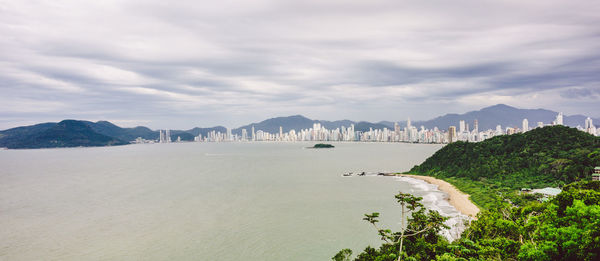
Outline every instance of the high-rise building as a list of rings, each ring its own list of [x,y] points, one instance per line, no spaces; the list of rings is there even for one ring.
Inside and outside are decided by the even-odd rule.
[[[256,141],[256,135],[254,126],[253,125],[251,129],[252,133],[251,133],[252,135],[252,141]]]
[[[563,125],[563,116],[562,112],[559,112],[559,113],[556,118],[555,123],[557,125]]]
[[[411,125],[411,121],[409,117],[407,120],[407,128],[410,129]]]
[[[171,130],[159,130],[159,143],[167,143],[171,142],[170,131]]]
[[[597,131],[596,128],[593,124],[592,118],[588,117],[587,118],[585,121],[585,131],[595,136]]]
[[[474,121],[474,131],[477,132],[478,132],[478,121],[476,118]]]
[[[246,141],[248,140],[248,136],[247,131],[246,129],[242,129],[242,141]]]
[[[588,131],[593,125],[592,119],[589,117],[587,117],[585,121],[585,130]]]
[[[465,122],[464,120],[460,120],[459,125],[459,132],[462,133],[465,131]]]
[[[522,124],[522,132],[527,132],[529,129],[528,121],[527,119],[523,119]]]
[[[279,131],[280,140],[281,139],[283,139],[283,133],[282,126],[280,126]]]
[[[451,143],[455,141],[456,141],[456,127],[454,126],[449,126],[448,131],[448,142]]]

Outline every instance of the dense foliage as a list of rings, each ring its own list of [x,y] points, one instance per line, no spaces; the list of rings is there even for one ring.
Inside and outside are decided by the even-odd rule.
[[[8,148],[45,148],[68,147],[91,146],[123,145],[129,143],[124,141],[95,132],[91,127],[81,121],[71,120],[65,120],[55,124],[42,124],[29,127],[12,129],[3,132],[0,138],[0,144]]]
[[[405,239],[405,249],[401,260],[596,260],[600,259],[600,181],[584,181],[565,186],[563,192],[551,200],[543,203],[528,195],[523,196],[519,205],[506,201],[498,201],[492,211],[485,210],[478,215],[478,219],[472,222],[460,239],[450,243],[436,233],[421,237],[409,237]],[[377,249],[368,247],[353,260],[371,261],[398,260],[399,242],[385,242]],[[350,260],[351,251],[345,248],[332,259],[336,260]]]
[[[368,247],[356,256],[355,260],[471,260],[600,260],[600,181],[588,181],[593,168],[600,165],[600,138],[563,126],[553,126],[533,130],[522,134],[498,136],[479,143],[457,142],[445,146],[422,164],[413,168],[410,173],[430,175],[447,180],[463,191],[470,194],[475,203],[483,207],[476,220],[472,221],[459,240],[448,242],[438,235],[426,239],[406,238],[407,249],[402,256],[398,257],[399,242],[385,242],[378,248]],[[563,186],[561,193],[548,201],[541,200],[538,194],[521,194],[518,189],[545,186]],[[335,260],[351,260],[351,251],[347,249],[337,254]]]
[[[600,138],[565,126],[550,126],[535,129],[525,133],[497,136],[479,143],[459,142],[452,143],[442,148],[420,165],[413,167],[410,171],[411,173],[428,175],[445,179],[452,177],[480,181],[488,185],[512,188],[559,186],[579,180],[588,180],[594,166],[600,165]]]
[[[384,243],[379,250],[369,247],[364,252],[359,254],[355,260],[396,260],[400,257],[421,260],[428,260],[435,259],[436,255],[441,252],[448,243],[445,238],[439,235],[440,230],[449,228],[444,223],[447,219],[434,210],[427,210],[420,202],[423,198],[404,193],[400,193],[395,196],[401,207],[401,221],[402,227],[401,231],[395,232],[388,229],[382,229],[377,224],[379,221],[379,213],[365,214],[364,220],[371,224],[380,236]],[[344,260],[350,260],[352,252],[350,249],[343,249],[334,256],[333,260],[339,261]],[[410,211],[410,217],[407,216]]]

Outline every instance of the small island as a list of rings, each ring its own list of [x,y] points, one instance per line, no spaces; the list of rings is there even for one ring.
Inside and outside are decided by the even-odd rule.
[[[316,144],[312,147],[309,148],[332,148],[336,147],[330,144],[326,144],[320,143],[318,144]]]

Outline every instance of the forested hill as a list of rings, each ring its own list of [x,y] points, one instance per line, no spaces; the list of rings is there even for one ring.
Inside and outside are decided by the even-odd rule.
[[[578,180],[589,179],[594,166],[600,166],[600,138],[565,126],[551,126],[535,129],[525,133],[497,136],[479,143],[459,142],[452,143],[442,148],[420,165],[413,167],[410,171],[411,173],[422,174],[444,178],[454,177],[465,178],[478,181],[497,182],[513,188],[551,186],[566,184]]]
[[[107,146],[111,146],[128,144],[128,142],[96,132],[88,125],[84,121],[70,120],[65,120],[58,123],[49,123],[11,129],[0,132],[0,145],[8,148],[15,149],[51,148],[64,147],[74,147]]]

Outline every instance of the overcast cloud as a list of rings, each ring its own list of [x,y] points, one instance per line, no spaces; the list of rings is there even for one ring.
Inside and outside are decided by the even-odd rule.
[[[0,0],[0,129],[27,124],[66,119],[109,120],[121,126],[145,125],[154,128],[185,128],[220,125],[234,127],[271,117],[301,114],[311,118],[327,120],[343,119],[377,121],[382,120],[427,119],[450,112],[460,113],[499,103],[525,108],[541,108],[600,117],[600,2],[587,0],[543,1],[422,1],[351,1],[345,0],[275,1],[156,1],[150,0],[52,1]]]

